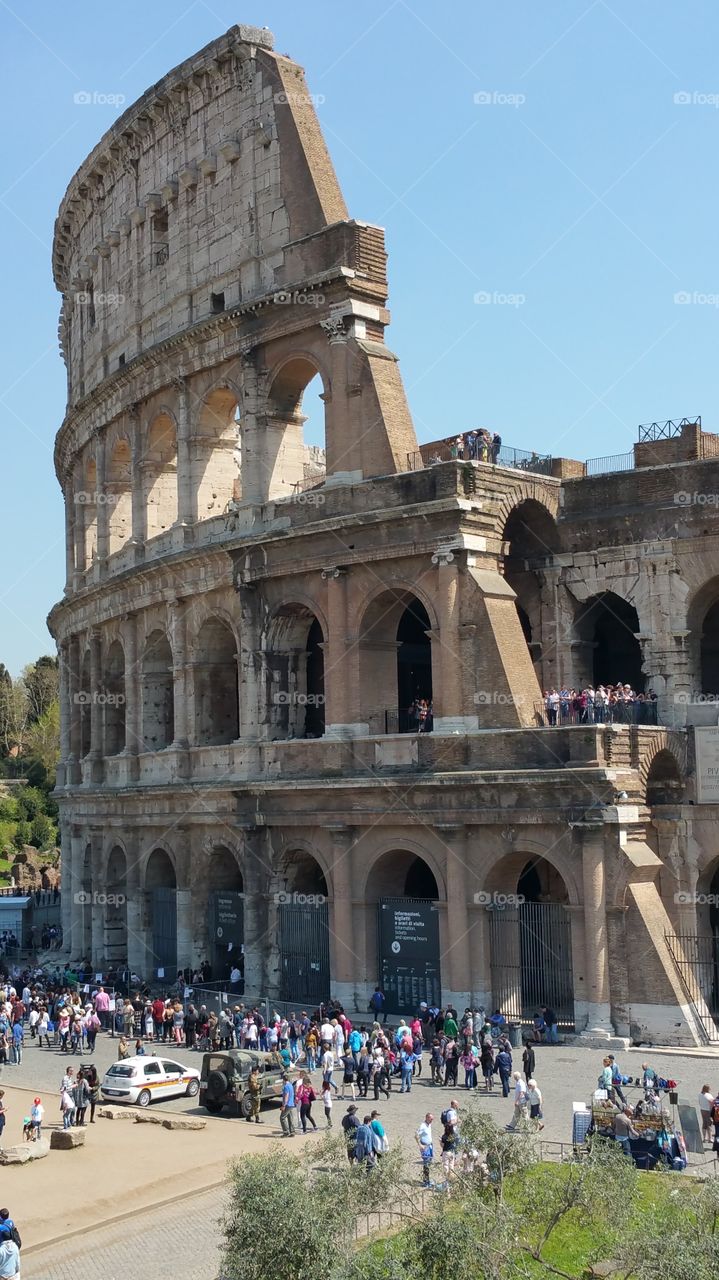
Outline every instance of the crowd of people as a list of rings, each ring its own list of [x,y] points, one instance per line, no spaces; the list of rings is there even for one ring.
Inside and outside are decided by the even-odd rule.
[[[485,429],[481,428],[462,433],[450,440],[445,447],[450,459],[473,460],[497,464],[502,444],[501,436],[497,433],[492,433]],[[429,458],[429,464],[434,465],[445,460],[441,457],[440,452],[436,450]]]
[[[654,692],[637,692],[627,683],[588,685],[581,689],[563,687],[559,690],[552,688],[544,691],[544,712],[546,723],[552,726],[570,724],[633,723],[657,724],[657,698]]]

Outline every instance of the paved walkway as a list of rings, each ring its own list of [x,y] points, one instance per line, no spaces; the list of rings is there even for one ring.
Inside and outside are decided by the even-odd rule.
[[[28,1253],[22,1252],[22,1280],[127,1280],[129,1275],[135,1280],[185,1280],[215,1280],[219,1267],[219,1232],[217,1221],[223,1210],[223,1192],[212,1190],[179,1201],[158,1211],[141,1212],[127,1219],[92,1230],[53,1247]]]

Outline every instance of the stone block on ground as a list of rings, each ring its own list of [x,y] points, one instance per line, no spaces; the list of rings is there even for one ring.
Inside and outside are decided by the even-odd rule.
[[[50,1145],[51,1149],[56,1150],[67,1150],[83,1146],[85,1144],[86,1134],[85,1129],[79,1128],[55,1130],[51,1133]]]
[[[174,1130],[200,1130],[205,1128],[207,1123],[205,1119],[201,1118],[182,1116],[174,1116],[162,1119],[163,1128]]]
[[[50,1150],[50,1144],[47,1139],[42,1139],[35,1142],[20,1144],[0,1150],[0,1166],[25,1164],[33,1160],[39,1159],[48,1155]]]
[[[99,1117],[113,1120],[120,1119],[126,1119],[134,1121],[136,1112],[123,1107],[105,1106],[98,1108],[97,1113]]]
[[[154,1114],[148,1111],[141,1111],[132,1113],[135,1123],[141,1123],[161,1125],[163,1122],[163,1116],[159,1114]]]

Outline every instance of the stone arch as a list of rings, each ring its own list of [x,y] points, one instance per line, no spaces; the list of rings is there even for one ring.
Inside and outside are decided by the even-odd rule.
[[[151,967],[154,973],[161,969],[170,980],[174,979],[177,967],[177,873],[174,859],[162,844],[157,844],[150,851],[145,859],[143,880],[148,911]]]
[[[689,604],[687,612],[687,625],[690,635],[689,639],[693,688],[696,692],[706,695],[719,695],[719,575],[707,581],[696,591]]]
[[[300,601],[283,602],[275,611],[266,629],[265,642],[265,657],[267,714],[272,739],[315,738],[324,735],[325,723],[324,647],[327,634],[313,606]]]
[[[119,639],[115,639],[106,650],[103,665],[103,755],[110,756],[118,754],[124,750],[126,745],[126,727],[125,708],[126,704],[125,685],[125,656],[123,646]]]
[[[115,843],[108,855],[105,874],[104,939],[105,957],[110,964],[124,966],[127,962],[128,931],[127,926],[127,858],[125,850],[120,843]]]
[[[547,849],[542,842],[523,839],[519,850],[513,847],[500,851],[485,864],[486,868],[482,877],[484,893],[490,897],[495,894],[518,894],[520,880],[529,867],[544,864],[550,869],[542,879],[548,886],[560,879],[562,886],[562,894],[558,900],[562,900],[565,893],[567,905],[575,907],[581,904],[583,896],[581,876],[581,867],[575,867],[570,854],[562,851],[556,844]]]
[[[430,849],[411,839],[400,838],[379,848],[367,865],[361,897],[368,903],[377,902],[383,897],[397,897],[410,896],[407,891],[408,876],[410,885],[417,884],[417,861],[424,863],[434,882],[427,880],[428,887],[437,889],[436,901],[446,901],[446,881],[439,857]],[[413,894],[418,897],[431,896],[423,894]]]
[[[143,499],[145,505],[146,535],[149,539],[167,530],[178,521],[178,500],[177,431],[175,417],[164,407],[151,420],[147,429],[142,465]]]
[[[560,484],[543,483],[536,480],[527,480],[513,485],[497,504],[495,519],[495,529],[500,537],[505,537],[505,531],[514,511],[524,506],[525,503],[531,503],[536,516],[536,508],[540,508],[551,521],[556,522],[560,512]]]
[[[174,738],[174,675],[172,650],[166,633],[160,628],[156,628],[147,637],[144,644],[141,665],[142,727],[142,745],[144,751],[158,751],[170,746]]]
[[[411,705],[420,700],[432,704],[432,653],[429,633],[436,630],[437,622],[432,603],[421,589],[398,584],[378,589],[366,604],[360,618],[358,630],[361,705],[372,732],[416,731],[420,722]],[[429,715],[422,723],[425,729],[432,727]]]
[[[218,615],[212,614],[205,619],[198,631],[195,643],[194,679],[195,699],[195,739],[198,745],[222,745],[235,741],[240,736],[239,709],[239,688],[237,658],[239,647],[234,628]]]
[[[542,565],[559,550],[559,535],[555,518],[546,505],[533,497],[525,497],[511,509],[505,521],[502,534],[504,576],[516,594],[516,605],[529,653],[535,666],[541,671],[542,651],[542,582],[540,576]]]
[[[244,979],[244,879],[237,851],[230,843],[223,843],[220,839],[207,842],[203,849],[207,859],[204,877],[207,889],[207,909],[208,954],[213,980],[221,980],[229,977],[233,969],[237,967]]]
[[[578,604],[574,618],[574,647],[576,654],[576,681],[578,688],[588,685],[629,683],[636,692],[644,692],[646,683],[643,668],[642,650],[637,636],[641,628],[636,605],[612,591],[605,591]]]
[[[193,456],[192,473],[192,485],[196,498],[198,520],[203,521],[223,514],[231,501],[238,501],[242,498],[240,426],[240,399],[238,391],[224,381],[206,393],[201,404],[197,429],[192,439]]]
[[[275,859],[275,877],[282,890],[290,894],[295,893],[321,895],[325,898],[329,895],[328,879],[323,862],[317,851],[306,843],[293,841],[283,848]]]
[[[123,434],[114,439],[108,458],[107,465],[106,498],[108,505],[108,554],[112,555],[123,547],[129,540],[132,535],[132,492],[133,474],[131,448],[128,440]]]
[[[304,351],[294,351],[283,358],[269,374],[266,407],[266,427],[264,468],[265,474],[260,480],[262,493],[268,498],[283,498],[324,480],[326,464],[325,421],[318,425],[317,438],[312,444],[306,443],[304,427],[308,420],[303,408],[311,396],[311,388],[320,381],[322,388],[319,398],[324,404],[329,394],[329,380],[326,371],[314,355]]]
[[[643,763],[645,798],[646,804],[651,807],[658,805],[675,805],[683,803],[684,785],[681,768],[677,759],[670,749],[663,747],[654,756]]]

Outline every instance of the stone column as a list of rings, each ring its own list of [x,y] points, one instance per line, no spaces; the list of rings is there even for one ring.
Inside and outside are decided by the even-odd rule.
[[[65,532],[66,572],[65,595],[73,591],[75,583],[75,561],[76,553],[75,546],[77,506],[72,481],[70,477],[63,486],[63,491],[65,510]]]
[[[191,830],[184,828],[177,828],[180,846],[177,850],[177,878],[176,901],[177,927],[177,968],[184,968],[192,964],[193,943],[192,910],[192,894],[190,884],[190,844]]]
[[[437,595],[439,635],[432,647],[432,659],[434,726],[434,733],[461,733],[478,728],[478,716],[472,707],[474,714],[468,714],[462,700],[462,691],[465,683],[460,640],[460,598],[459,565],[453,551],[447,548],[439,548],[432,557],[432,562],[437,568]]]
[[[131,406],[129,413],[129,433],[131,441],[132,479],[131,505],[132,509],[132,543],[135,563],[141,563],[144,559],[147,534],[147,524],[144,485],[144,447],[143,430],[138,406]]]
[[[74,564],[72,579],[73,591],[80,590],[86,565],[85,526],[86,495],[83,490],[84,482],[83,464],[81,460],[77,460],[73,468],[71,485],[74,517],[73,522]],[[81,496],[84,500],[80,501]]]
[[[266,828],[247,824],[239,824],[242,830],[244,847],[243,874],[244,896],[244,957],[245,995],[254,999],[267,994],[269,989],[269,975],[267,971],[267,962],[271,946],[271,934],[272,919],[276,920],[276,913],[269,913],[268,888],[271,865],[271,855],[269,847],[269,834]]]
[[[68,723],[69,749],[66,761],[65,778],[66,785],[73,785],[81,781],[80,754],[81,748],[81,707],[76,698],[80,691],[80,658],[79,637],[70,636],[67,647],[68,658],[66,702],[66,712]]]
[[[91,688],[88,692],[91,698],[90,709],[90,780],[95,783],[102,782],[104,773],[103,706],[99,699],[102,688],[102,645],[101,632],[95,629],[90,632],[90,676]]]
[[[191,430],[191,422],[187,378],[181,377],[174,380],[174,386],[177,393],[177,452],[178,524],[183,530],[184,544],[188,545],[194,540],[194,526],[198,516],[197,507],[197,491],[193,481],[190,438]]]
[[[59,820],[59,837],[61,854],[60,908],[61,914],[61,924],[63,936],[63,952],[69,956],[72,943],[72,902],[74,890],[73,881],[71,831],[71,825],[68,817],[61,813]]]
[[[347,318],[336,314],[319,323],[328,336],[331,386],[331,395],[325,399],[326,411],[326,469],[328,481],[333,478],[337,481],[360,481],[363,477],[360,461],[361,457],[361,446],[358,441],[350,407],[348,369],[348,349],[349,331]]]
[[[97,553],[98,575],[104,574],[107,562],[109,547],[109,512],[107,474],[106,443],[104,434],[99,434],[96,439],[96,489],[95,500],[97,515]]]
[[[267,718],[265,703],[264,666],[260,629],[260,594],[255,583],[239,583],[238,588],[240,615],[239,693],[240,701],[240,722],[241,736],[244,741],[255,741],[266,736]]]
[[[341,567],[331,566],[322,570],[322,579],[327,582],[327,599],[326,612],[328,631],[323,648],[325,660],[324,667],[325,701],[325,737],[346,739],[366,735],[369,730],[368,724],[349,721],[348,715],[349,695],[349,680],[347,654],[348,615],[347,600],[347,571]]]
[[[259,368],[259,354],[256,349],[246,347],[242,359],[242,407],[240,423],[242,502],[258,505],[263,501],[267,486],[264,481],[266,462],[264,455],[265,422],[264,415],[265,378]]]
[[[70,959],[82,958],[85,940],[83,924],[85,912],[90,913],[92,903],[84,901],[83,871],[85,842],[80,827],[69,826],[68,847],[63,849],[62,883],[63,903],[67,897],[69,909],[69,934],[65,941],[65,948],[68,952]],[[64,864],[67,853],[67,866]]]
[[[105,921],[106,905],[104,901],[107,889],[103,872],[103,830],[93,830],[91,837],[92,851],[92,891],[91,914],[91,958],[99,973],[105,958]]]
[[[173,696],[174,740],[171,747],[178,753],[178,773],[180,777],[189,777],[191,766],[189,752],[191,737],[194,741],[189,722],[190,679],[187,646],[187,611],[190,606],[185,600],[174,596],[168,602],[168,628],[173,658]]]
[[[141,685],[138,652],[137,633],[137,614],[129,613],[123,621],[122,634],[125,656],[125,746],[123,754],[131,757],[130,778],[137,780],[139,766],[136,755],[143,750],[141,720]]]
[[[68,774],[68,762],[71,754],[70,741],[70,686],[69,663],[69,641],[61,641],[58,647],[59,669],[59,688],[58,693],[60,729],[59,758],[56,775],[56,786],[61,789],[69,781]]]
[[[607,1039],[614,1035],[611,1022],[606,904],[605,833],[604,824],[588,824],[582,827],[582,859],[586,956],[585,963],[588,1023],[585,1035]]]
[[[449,1000],[462,1012],[471,1002],[472,984],[470,962],[470,931],[467,895],[467,866],[466,827],[437,825],[437,831],[445,846],[446,884],[447,899],[446,938],[443,959],[449,971],[447,975],[441,972],[443,999],[446,1004]]]
[[[127,853],[126,893],[127,897],[127,964],[131,970],[143,976],[147,974],[147,935],[143,897],[140,881],[139,859],[140,849],[139,833],[130,831],[125,834],[125,842]]]
[[[373,989],[367,974],[362,974],[360,960],[356,950],[352,908],[352,851],[355,841],[355,833],[353,828],[341,825],[329,827],[333,844],[333,857],[331,870],[332,898],[329,914],[331,995],[347,1008],[364,1008]]]

